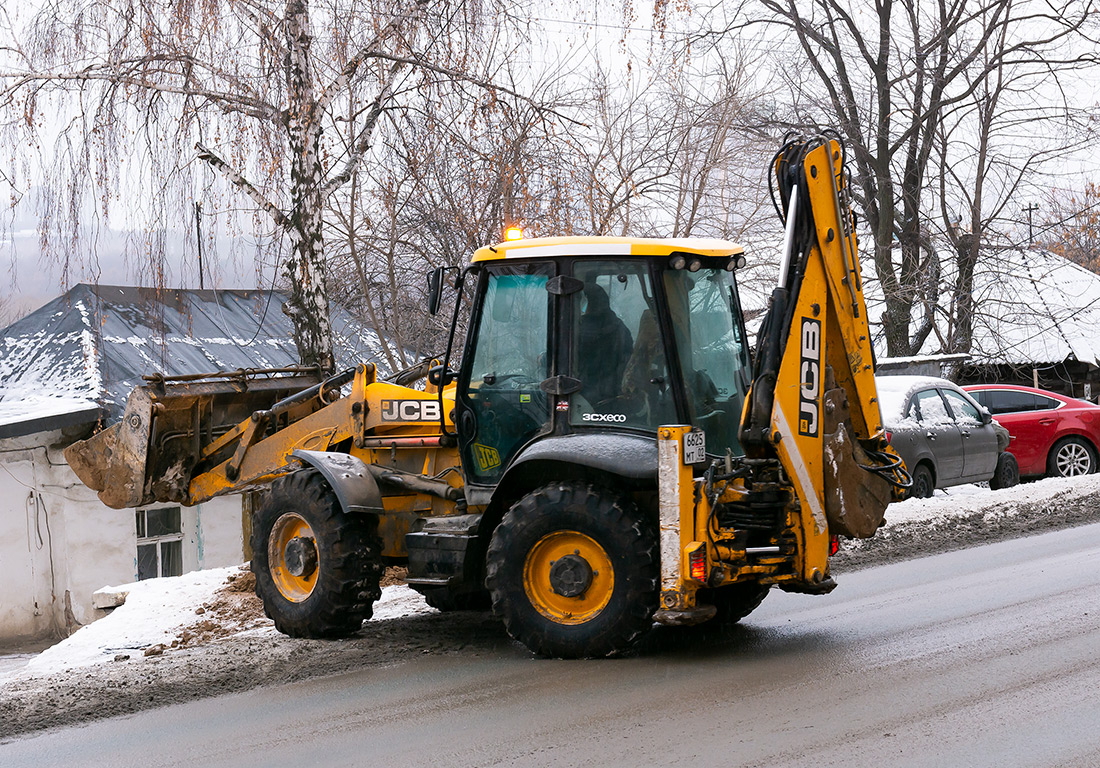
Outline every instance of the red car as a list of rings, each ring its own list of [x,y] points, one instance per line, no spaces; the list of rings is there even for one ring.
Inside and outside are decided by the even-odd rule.
[[[994,416],[995,420],[1008,429],[1013,438],[1007,450],[1017,458],[1020,476],[1069,477],[1097,472],[1100,441],[1100,406],[1091,403],[1044,390],[1014,385],[973,385],[962,387]]]

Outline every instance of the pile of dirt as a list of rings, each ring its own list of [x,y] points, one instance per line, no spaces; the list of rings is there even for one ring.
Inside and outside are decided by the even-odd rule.
[[[381,588],[389,586],[405,584],[408,568],[401,566],[392,566],[386,568],[380,583]]]
[[[214,640],[235,635],[246,630],[275,626],[265,615],[262,603],[255,593],[255,576],[246,564],[240,572],[229,576],[226,585],[217,591],[212,599],[195,610],[195,614],[203,618],[183,628],[177,638],[168,646],[160,646],[161,651],[192,646],[204,645]],[[385,570],[381,583],[382,587],[404,584],[408,568],[400,567],[390,567]],[[152,655],[147,648],[145,654]]]
[[[177,636],[169,643],[158,643],[142,649],[144,657],[158,656],[177,650],[191,647],[204,646],[213,641],[233,636],[245,631],[274,626],[273,622],[265,616],[262,603],[255,593],[255,576],[246,563],[239,571],[228,576],[226,585],[215,592],[213,598],[195,609],[195,614],[201,618],[183,627]],[[404,584],[407,573],[406,567],[387,567],[380,583],[382,587]]]
[[[272,625],[265,615],[262,604],[255,592],[255,577],[245,565],[239,573],[229,575],[226,585],[215,592],[213,598],[195,610],[195,615],[203,617],[182,629],[169,648],[180,648],[206,644],[214,640],[234,635],[246,630]],[[147,648],[145,654],[150,655]]]

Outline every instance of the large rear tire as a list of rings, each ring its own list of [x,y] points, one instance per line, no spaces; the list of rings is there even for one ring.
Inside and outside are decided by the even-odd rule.
[[[487,557],[487,582],[495,613],[502,618],[509,634],[537,654],[567,658],[602,657],[628,648],[650,628],[657,605],[659,572],[656,530],[628,497],[607,488],[576,482],[557,482],[530,492],[511,508],[493,534]]]
[[[251,540],[253,555],[251,567],[256,579],[256,592],[262,601],[265,612],[279,631],[292,637],[315,638],[341,637],[355,633],[372,614],[373,604],[381,595],[379,583],[382,572],[381,541],[377,534],[377,519],[370,515],[346,516],[325,478],[316,469],[302,469],[276,481],[255,515]]]

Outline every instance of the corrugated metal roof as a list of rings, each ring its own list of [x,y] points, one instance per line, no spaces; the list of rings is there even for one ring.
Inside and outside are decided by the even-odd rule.
[[[1100,366],[1100,276],[1054,253],[1038,250],[1008,250],[989,261],[975,278],[975,297],[974,362],[1021,364],[1054,363],[1072,359]]]
[[[1024,365],[1049,364],[1073,360],[1100,366],[1100,276],[1054,253],[1039,249],[987,248],[974,273],[973,337],[969,363]],[[879,320],[885,306],[871,259],[864,255],[862,263],[869,314],[877,348],[882,353],[885,347]],[[946,337],[947,329],[941,319],[950,315],[946,306],[936,315],[941,334],[931,333],[920,351],[923,355],[941,352],[941,337]],[[951,301],[951,286],[955,276],[953,259],[944,257],[940,297],[941,306]]]
[[[291,322],[282,310],[287,295],[272,291],[159,290],[151,288],[81,284],[0,332],[0,425],[13,425],[69,413],[86,412],[95,405],[104,408],[108,421],[119,416],[129,392],[146,375],[158,372],[169,376],[248,368],[282,367],[298,364]],[[340,366],[373,361],[384,375],[387,371],[377,334],[367,329],[341,308],[333,307],[334,351]]]

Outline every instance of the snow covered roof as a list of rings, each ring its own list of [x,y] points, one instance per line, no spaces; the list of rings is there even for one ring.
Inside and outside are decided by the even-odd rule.
[[[973,338],[969,362],[976,365],[989,364],[1027,365],[1058,363],[1071,359],[1100,366],[1100,276],[1054,253],[1036,249],[984,248],[974,276],[974,313]],[[881,322],[884,306],[881,285],[874,273],[874,265],[869,253],[861,253],[861,263],[870,324],[880,358],[886,351]],[[921,356],[942,353],[941,338],[948,336],[945,320],[955,277],[955,262],[941,246],[940,259],[943,269],[940,279],[939,301],[942,309],[935,317],[941,333],[931,332],[920,351]],[[922,309],[914,307],[915,324]]]
[[[160,290],[149,288],[81,284],[0,332],[0,437],[9,437],[93,421],[104,415],[108,421],[119,416],[130,391],[146,375],[158,372],[169,376],[248,368],[283,367],[298,364],[291,323],[282,310],[287,295],[272,291]],[[363,361],[376,363],[385,373],[378,336],[364,327],[342,308],[332,307],[335,354],[341,366]]]
[[[975,319],[973,362],[1020,364],[1061,362],[1070,359],[1100,366],[1100,276],[1054,253],[1037,250],[1008,250],[987,258],[975,276],[975,299],[978,310]]]

